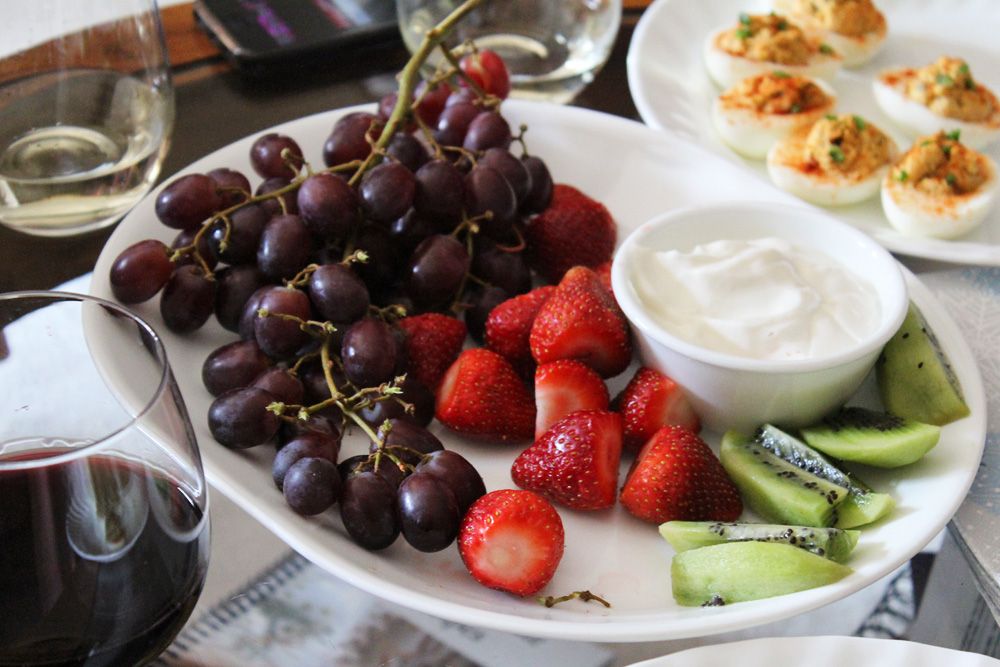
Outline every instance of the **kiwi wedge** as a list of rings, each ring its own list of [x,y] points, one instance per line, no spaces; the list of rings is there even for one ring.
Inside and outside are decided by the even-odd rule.
[[[682,606],[718,606],[736,602],[760,599],[804,590],[836,582],[852,572],[849,567],[788,544],[768,542],[748,541],[718,544],[680,552],[674,556],[671,566],[672,590],[674,599]]]
[[[860,533],[856,530],[842,530],[835,528],[823,528],[774,524],[713,522],[709,521],[670,521],[659,525],[659,533],[679,552],[696,548],[729,542],[757,541],[788,544],[838,562],[845,562],[857,543]]]
[[[911,302],[904,323],[885,346],[876,364],[876,378],[883,404],[887,411],[901,417],[939,426],[967,416],[970,410],[964,400],[960,384],[935,336],[917,307]]]
[[[854,475],[843,471],[834,465],[820,453],[798,439],[772,425],[764,425],[758,430],[757,438],[765,448],[797,466],[828,481],[849,489],[848,497],[838,506],[835,526],[842,529],[853,528],[872,523],[885,516],[893,509],[895,503],[891,496],[874,491]]]
[[[941,428],[936,425],[927,424],[888,413],[875,411],[859,407],[847,407],[825,418],[821,423],[802,429],[801,434],[806,443],[821,452],[841,460],[861,463],[882,468],[894,468],[910,464],[920,459],[938,443]]]
[[[752,508],[769,521],[794,525],[821,526],[835,526],[842,529],[853,528],[871,523],[888,514],[895,505],[890,495],[875,492],[855,477],[839,469],[821,454],[800,440],[772,425],[766,424],[758,429],[754,437],[749,439],[728,433],[723,437],[721,456],[723,465]],[[756,446],[749,451],[762,450],[773,457],[769,459],[762,454],[754,454],[752,459],[767,461],[772,472],[768,475],[755,474],[752,480],[737,468],[736,457],[729,455],[733,470],[726,463],[727,438],[731,446],[742,440],[745,449],[749,441]],[[794,482],[811,491],[822,490],[829,501],[829,507],[811,505],[813,513],[804,515],[799,513],[784,489],[780,491],[776,487],[788,487],[790,482]],[[782,461],[784,466],[774,463],[775,459]],[[775,477],[780,478],[780,484],[774,484]]]
[[[783,524],[821,527],[834,525],[837,518],[836,507],[849,496],[848,485],[830,481],[814,474],[764,447],[758,439],[730,431],[723,436],[719,460],[751,508],[766,520]]]

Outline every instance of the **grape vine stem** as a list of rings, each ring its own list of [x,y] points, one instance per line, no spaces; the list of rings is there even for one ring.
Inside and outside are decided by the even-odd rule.
[[[353,186],[378,156],[380,151],[385,149],[411,107],[411,101],[420,78],[420,69],[429,56],[462,18],[482,4],[485,0],[466,0],[435,26],[426,32],[419,46],[404,67],[399,76],[399,85],[396,103],[373,149],[349,182]]]

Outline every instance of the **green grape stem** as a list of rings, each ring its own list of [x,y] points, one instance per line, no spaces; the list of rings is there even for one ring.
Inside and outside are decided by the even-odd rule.
[[[413,94],[420,79],[420,69],[433,50],[438,47],[458,22],[473,10],[482,4],[485,0],[466,0],[438,24],[426,32],[419,46],[401,71],[396,103],[376,144],[361,166],[349,182],[353,186],[364,172],[374,163],[379,151],[385,149],[395,132],[400,126],[411,108]]]

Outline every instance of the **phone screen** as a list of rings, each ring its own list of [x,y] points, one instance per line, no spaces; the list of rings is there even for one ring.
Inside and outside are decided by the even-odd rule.
[[[281,51],[297,51],[336,43],[348,39],[349,35],[363,36],[395,31],[395,3],[390,0],[202,0],[198,4],[210,13],[213,19],[204,21],[237,57],[261,57]]]

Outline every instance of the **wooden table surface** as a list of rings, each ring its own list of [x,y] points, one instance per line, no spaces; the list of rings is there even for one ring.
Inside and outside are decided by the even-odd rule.
[[[409,56],[402,43],[341,57],[321,65],[291,66],[279,72],[255,77],[246,76],[230,66],[208,36],[195,24],[190,3],[164,8],[162,14],[176,93],[176,119],[171,146],[161,173],[162,180],[198,158],[243,137],[286,121],[325,110],[374,101],[395,88],[395,75]],[[114,227],[66,238],[33,237],[0,226],[0,292],[27,289],[48,289],[91,270],[108,236]],[[621,28],[609,62],[592,83],[573,104],[638,120],[627,86],[625,57],[635,24],[648,0],[627,0]]]

